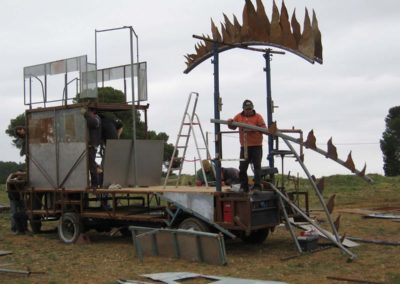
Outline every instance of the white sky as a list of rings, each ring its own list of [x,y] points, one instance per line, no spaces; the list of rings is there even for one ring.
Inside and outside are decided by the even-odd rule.
[[[2,40],[0,56],[0,88],[1,100],[0,123],[0,161],[21,161],[18,150],[11,145],[11,140],[4,132],[11,120],[24,111],[23,96],[23,67],[86,54],[94,63],[94,30],[132,25],[139,36],[140,60],[148,62],[149,116],[149,129],[170,134],[170,142],[174,144],[188,94],[192,91],[200,92],[198,111],[204,129],[211,132],[215,129],[208,119],[213,118],[213,66],[208,59],[186,76],[182,71],[186,68],[184,54],[193,53],[196,42],[192,35],[210,34],[210,17],[217,23],[223,20],[223,12],[231,19],[234,13],[240,22],[244,0],[158,0],[148,1],[128,0],[44,1],[2,0],[0,6],[0,36]],[[326,149],[325,144],[331,136],[341,158],[345,160],[350,149],[357,168],[361,169],[367,162],[367,173],[383,173],[383,164],[379,141],[385,128],[384,120],[390,108],[399,104],[397,92],[400,88],[400,54],[400,2],[395,0],[374,1],[370,0],[335,1],[321,0],[285,0],[290,16],[295,8],[297,17],[302,26],[305,7],[316,12],[322,37],[324,65],[313,65],[290,53],[274,56],[272,63],[272,95],[277,108],[274,114],[280,128],[301,128],[305,135],[313,128],[320,148]],[[220,92],[223,102],[222,119],[230,118],[240,111],[243,99],[252,99],[257,110],[266,118],[264,59],[262,54],[239,50],[231,50],[220,55]],[[104,34],[99,37],[99,69],[129,63],[129,38],[126,31]],[[305,161],[309,171],[317,176],[351,172],[331,161],[306,149]],[[239,145],[237,137],[228,136],[224,140],[224,158],[234,158],[238,156]],[[301,172],[300,167],[285,162],[292,174]],[[267,13],[271,19],[272,0],[264,0]],[[188,160],[196,155],[193,146],[187,156]],[[187,166],[184,171],[193,172],[193,166]],[[227,166],[238,166],[236,162],[223,164]],[[279,8],[282,1],[276,0]],[[266,142],[263,152],[267,152]],[[262,164],[267,165],[265,158]]]

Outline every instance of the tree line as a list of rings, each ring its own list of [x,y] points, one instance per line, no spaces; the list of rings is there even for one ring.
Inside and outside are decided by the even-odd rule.
[[[22,170],[25,168],[25,164],[24,163],[8,162],[0,161],[0,184],[5,184],[6,182],[6,180],[9,175],[10,174],[17,171],[18,170]]]

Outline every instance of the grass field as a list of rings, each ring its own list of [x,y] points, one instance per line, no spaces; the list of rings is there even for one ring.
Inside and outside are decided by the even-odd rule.
[[[391,246],[362,243],[359,247],[350,250],[359,257],[351,262],[337,247],[283,261],[283,257],[294,255],[296,251],[289,234],[284,227],[278,227],[262,245],[250,245],[237,241],[226,241],[228,262],[227,266],[217,266],[168,258],[146,257],[142,263],[135,258],[134,249],[130,238],[116,235],[112,237],[105,233],[89,232],[91,244],[83,245],[67,245],[58,240],[57,233],[47,234],[15,236],[10,233],[8,212],[0,213],[0,250],[13,251],[12,255],[0,256],[0,268],[24,270],[29,269],[35,272],[44,272],[44,274],[31,275],[30,277],[0,274],[0,283],[115,283],[117,279],[136,279],[147,281],[139,275],[149,273],[188,271],[202,274],[268,280],[277,280],[289,283],[347,283],[327,279],[327,276],[342,277],[386,283],[400,283],[400,246]],[[370,209],[383,207],[400,208],[400,177],[391,178],[373,175],[374,183],[370,185],[355,176],[331,176],[326,178],[324,196],[326,200],[331,194],[336,194],[336,203],[333,219],[337,217],[340,210],[352,208]],[[364,218],[357,214],[340,213],[342,217],[339,233],[349,236],[371,239],[389,240],[400,242],[400,223],[389,220]],[[301,181],[302,189],[308,189],[312,198],[310,207],[317,209],[317,203],[310,186],[305,181]],[[0,204],[8,203],[3,185],[0,190]],[[46,223],[45,228],[54,228],[57,223]],[[316,210],[311,215],[318,215],[321,220],[320,211]]]

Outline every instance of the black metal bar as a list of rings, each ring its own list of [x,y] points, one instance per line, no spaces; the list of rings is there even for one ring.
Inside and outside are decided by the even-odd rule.
[[[267,95],[266,99],[267,107],[267,122],[269,128],[272,125],[273,121],[273,115],[272,117],[273,109],[272,99],[271,82],[271,69],[270,64],[271,58],[271,54],[268,50],[264,55],[265,61],[265,67],[264,71],[266,72],[266,89]],[[272,153],[273,149],[273,141],[274,137],[270,135],[269,137],[268,135],[268,154],[267,158],[269,162],[269,166],[270,168],[274,168],[274,157]],[[271,179],[274,180],[274,174],[271,174]]]
[[[219,81],[219,57],[218,48],[219,46],[217,42],[214,42],[213,51],[213,59],[212,63],[214,66],[214,115],[215,119],[219,119],[220,117],[219,102],[220,104]],[[216,191],[221,193],[221,163],[220,158],[221,160],[220,152],[221,154],[220,131],[220,124],[214,124],[215,142],[215,160],[216,182]]]

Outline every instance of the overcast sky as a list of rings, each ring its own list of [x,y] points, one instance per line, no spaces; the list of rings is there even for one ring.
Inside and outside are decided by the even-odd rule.
[[[193,53],[196,42],[192,35],[210,34],[210,17],[217,23],[223,21],[223,12],[230,18],[235,14],[240,21],[245,0],[155,0],[149,1],[127,0],[43,1],[1,0],[0,35],[2,40],[0,56],[0,87],[1,101],[0,124],[0,161],[20,161],[19,152],[11,144],[11,139],[4,133],[10,120],[24,111],[22,67],[87,54],[90,62],[94,62],[94,30],[132,25],[139,36],[139,59],[148,63],[149,117],[149,128],[170,135],[170,142],[174,144],[188,95],[191,91],[200,92],[198,113],[204,129],[212,134],[214,127],[209,121],[213,116],[213,66],[210,60],[204,62],[187,75],[182,72],[186,68],[184,54]],[[399,105],[400,73],[399,63],[400,59],[400,2],[395,0],[374,1],[370,0],[335,1],[321,0],[286,0],[286,5],[290,16],[295,8],[297,17],[302,27],[305,7],[316,12],[322,37],[324,63],[312,65],[294,54],[274,55],[272,63],[272,95],[277,108],[273,114],[279,128],[300,128],[306,134],[313,128],[319,148],[326,149],[326,143],[331,136],[340,156],[344,161],[351,149],[356,167],[360,169],[367,163],[367,173],[383,173],[383,164],[379,141],[385,128],[384,120],[390,108]],[[264,60],[262,54],[240,50],[232,50],[220,54],[220,92],[223,102],[222,119],[227,119],[240,112],[243,99],[253,99],[257,111],[266,117]],[[103,34],[99,37],[99,69],[129,63],[129,37],[126,31]],[[351,172],[331,161],[306,149],[305,161],[309,171],[317,176]],[[239,142],[236,136],[230,135],[224,138],[224,158],[237,158],[239,151]],[[299,167],[288,162],[286,170],[303,175]],[[267,14],[271,20],[272,0],[264,0]],[[188,154],[188,159],[197,156],[192,148]],[[226,166],[237,166],[238,162],[222,164]],[[187,166],[185,171],[192,172],[193,166]],[[262,164],[267,165],[265,158]]]

